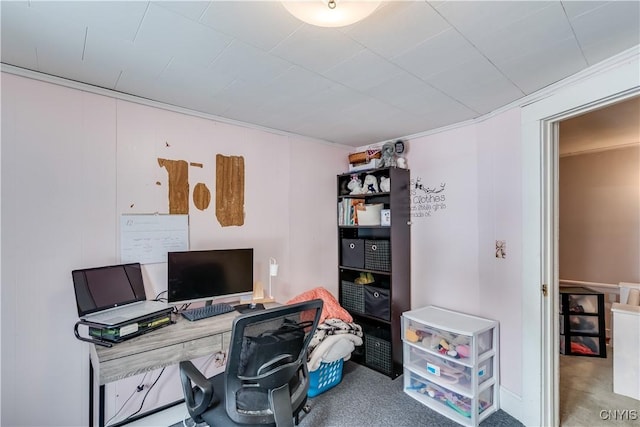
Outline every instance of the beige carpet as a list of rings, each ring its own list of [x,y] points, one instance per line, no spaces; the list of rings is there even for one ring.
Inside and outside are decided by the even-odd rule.
[[[621,395],[613,393],[613,351],[609,346],[607,350],[608,358],[602,358],[578,356],[560,356],[560,423],[562,427],[587,426],[613,426],[617,427],[640,426],[640,401]]]

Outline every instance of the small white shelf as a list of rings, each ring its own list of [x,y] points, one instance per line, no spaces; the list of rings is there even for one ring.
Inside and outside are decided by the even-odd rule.
[[[476,426],[499,408],[499,398],[498,321],[491,320],[433,306],[429,306],[403,313],[402,322],[404,381],[405,393],[437,412],[465,426]]]

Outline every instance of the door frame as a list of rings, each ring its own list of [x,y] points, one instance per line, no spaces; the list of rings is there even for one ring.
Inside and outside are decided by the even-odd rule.
[[[526,425],[559,425],[558,373],[559,369],[558,342],[559,333],[556,294],[559,290],[557,266],[558,218],[557,202],[558,184],[558,127],[560,121],[609,105],[640,94],[639,55],[640,49],[634,48],[591,70],[587,74],[576,76],[574,81],[555,91],[551,95],[523,107],[521,111],[522,137],[522,174],[523,206],[522,227],[523,231],[522,312],[523,323],[522,334],[522,411],[520,419]],[[547,296],[542,295],[542,285],[547,285]]]

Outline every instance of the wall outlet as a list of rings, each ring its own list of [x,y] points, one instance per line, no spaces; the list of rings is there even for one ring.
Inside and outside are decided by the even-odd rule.
[[[504,240],[496,240],[495,243],[495,254],[496,258],[500,258],[502,259],[506,258],[506,241]]]

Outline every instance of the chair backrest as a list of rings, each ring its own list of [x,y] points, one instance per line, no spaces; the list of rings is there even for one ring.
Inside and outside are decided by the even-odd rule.
[[[318,299],[254,312],[237,317],[234,322],[225,375],[225,398],[227,415],[235,422],[245,424],[255,424],[276,423],[276,410],[283,412],[282,406],[274,409],[273,391],[277,389],[287,389],[291,401],[286,402],[285,415],[291,417],[301,409],[306,400],[309,384],[307,365],[307,348],[319,322],[323,304],[322,300]],[[277,399],[282,403],[282,392]]]

